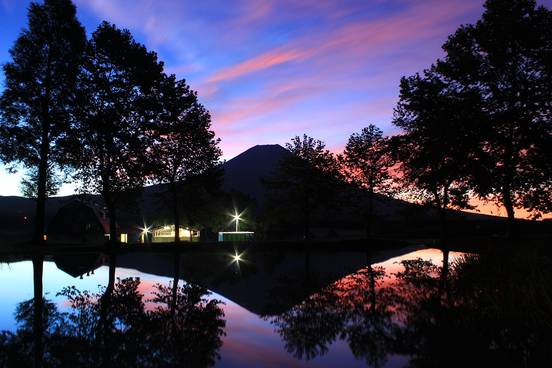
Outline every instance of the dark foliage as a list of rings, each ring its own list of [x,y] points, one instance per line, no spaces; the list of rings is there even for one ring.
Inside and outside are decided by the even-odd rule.
[[[79,145],[79,154],[75,159],[77,171],[76,177],[81,181],[83,190],[101,193],[108,211],[110,222],[110,241],[117,241],[117,214],[124,194],[128,195],[140,190],[149,172],[147,149],[150,145],[149,135],[157,112],[155,92],[162,78],[162,63],[158,61],[156,53],[147,51],[145,47],[135,42],[129,31],[119,29],[104,21],[93,34],[88,46],[86,61],[79,80],[80,102],[78,114],[80,136]]]
[[[371,239],[374,210],[374,193],[387,194],[392,194],[392,176],[391,169],[394,164],[393,158],[389,149],[388,138],[383,137],[383,132],[373,124],[371,124],[359,133],[355,133],[351,135],[345,147],[343,154],[339,156],[339,161],[342,167],[344,178],[361,191],[352,191],[353,197],[352,202],[358,204],[363,207],[361,211],[366,219],[366,235],[367,239]],[[367,200],[361,200],[366,196],[364,192],[367,192]]]
[[[407,356],[410,367],[454,367],[498,365],[508,367],[536,367],[552,358],[549,347],[552,342],[552,293],[552,264],[549,258],[533,250],[521,253],[501,252],[487,252],[478,256],[466,255],[449,264],[449,252],[444,250],[442,267],[420,258],[401,262],[402,270],[394,274],[386,274],[383,269],[370,266],[326,287],[315,293],[283,314],[266,317],[280,334],[289,353],[300,359],[313,359],[328,352],[330,345],[339,339],[347,341],[353,354],[372,366],[384,366],[390,356]],[[287,286],[294,289],[295,284]]]
[[[157,284],[153,299],[146,302],[138,290],[140,283],[139,279],[128,278],[115,282],[97,293],[80,291],[74,287],[66,287],[59,293],[68,300],[70,308],[69,312],[59,312],[52,302],[43,300],[43,327],[41,331],[44,353],[39,361],[33,361],[33,340],[37,334],[34,330],[34,300],[23,302],[17,307],[16,318],[20,326],[15,333],[3,332],[0,336],[0,362],[7,367],[27,367],[36,366],[59,367],[96,367],[100,366],[123,367],[178,367],[182,366],[205,367],[214,365],[219,356],[217,352],[222,345],[221,338],[224,334],[225,323],[219,300],[205,299],[209,292],[198,286],[189,283],[177,288]],[[146,308],[146,303],[150,304],[150,308]]]
[[[0,100],[0,160],[10,164],[22,164],[31,171],[33,189],[30,194],[37,197],[36,205],[35,228],[33,238],[38,244],[43,241],[46,198],[53,188],[50,184],[54,182],[55,168],[68,165],[67,154],[73,146],[70,141],[74,136],[75,117],[74,112],[77,77],[83,59],[86,40],[84,29],[76,17],[76,8],[70,0],[46,0],[43,4],[31,3],[28,13],[28,27],[24,29],[10,51],[11,61],[4,65],[5,87]]]
[[[265,185],[269,192],[269,206],[273,212],[274,216],[300,216],[303,229],[303,239],[311,239],[311,223],[314,212],[321,208],[327,208],[333,204],[337,197],[337,189],[340,178],[339,167],[336,157],[325,147],[323,142],[304,135],[303,138],[296,136],[291,142],[286,144],[286,149],[292,154],[284,156],[277,171],[273,177],[265,180]]]
[[[152,136],[153,141],[149,155],[151,163],[151,179],[158,183],[166,183],[170,195],[166,198],[173,211],[173,218],[175,229],[179,229],[181,222],[180,218],[181,212],[184,209],[189,225],[193,226],[199,216],[198,211],[212,193],[216,191],[220,185],[220,176],[221,172],[217,167],[222,153],[218,145],[220,139],[215,138],[215,134],[211,129],[211,118],[209,113],[198,101],[196,92],[191,90],[184,80],[176,80],[175,75],[163,77],[156,100],[160,110],[153,130],[149,132]],[[175,231],[175,243],[180,241],[179,231]]]
[[[477,108],[479,102],[476,93],[457,91],[432,68],[424,72],[423,76],[417,75],[401,80],[400,100],[395,111],[394,124],[403,129],[404,133],[391,138],[391,145],[398,158],[397,181],[403,192],[421,202],[433,206],[438,210],[441,220],[443,236],[446,236],[446,215],[449,208],[469,208],[469,179],[474,167],[475,156],[478,151],[475,138],[481,118],[478,110],[473,111],[470,116],[468,106]]]
[[[466,103],[462,112],[471,116],[476,109],[483,112],[483,119],[477,127],[473,138],[479,147],[477,159],[482,168],[473,172],[471,187],[479,196],[497,199],[505,207],[512,227],[514,216],[514,209],[523,207],[534,212],[535,216],[551,211],[552,171],[552,112],[552,12],[544,7],[537,7],[535,0],[488,0],[485,4],[485,11],[482,17],[476,24],[462,26],[450,37],[443,47],[446,57],[437,63],[437,71],[458,91],[465,91],[478,96],[479,102],[473,105]]]

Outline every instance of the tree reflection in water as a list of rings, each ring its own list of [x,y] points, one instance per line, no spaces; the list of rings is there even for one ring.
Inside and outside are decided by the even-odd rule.
[[[328,352],[330,345],[339,338],[347,342],[353,354],[371,366],[383,366],[391,355],[407,356],[410,367],[442,367],[489,366],[528,367],[552,360],[552,263],[549,257],[540,255],[535,251],[486,253],[479,255],[465,255],[448,264],[448,250],[444,250],[443,257],[445,268],[421,259],[402,261],[403,271],[387,275],[383,269],[370,266],[323,289],[279,315],[265,316],[272,323],[284,342],[287,350],[297,358],[309,360]]]
[[[67,299],[70,309],[66,312],[60,312],[54,303],[45,299],[39,305],[43,312],[41,317],[34,318],[35,304],[34,299],[18,304],[16,315],[18,326],[16,333],[4,332],[0,336],[0,367],[10,367],[50,366],[55,367],[176,367],[184,366],[197,367],[212,366],[219,357],[218,352],[222,344],[225,326],[224,316],[220,300],[207,300],[208,290],[194,284],[172,285],[155,284],[152,298],[146,301],[139,291],[140,280],[136,278],[114,279],[114,272],[110,272],[109,284],[97,293],[79,290],[73,286],[64,288],[59,294]],[[35,323],[42,323],[41,334],[35,334]],[[116,263],[113,258],[109,265],[114,269]],[[39,349],[33,341],[40,341]],[[41,354],[33,357],[33,351]]]

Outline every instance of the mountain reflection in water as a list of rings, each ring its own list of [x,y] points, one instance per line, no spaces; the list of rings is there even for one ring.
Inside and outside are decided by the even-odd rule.
[[[242,260],[238,260],[226,251],[164,254],[139,253],[119,254],[71,254],[34,257],[30,260],[11,260],[32,265],[34,298],[18,302],[15,311],[16,327],[0,333],[0,367],[100,367],[186,367],[225,366],[372,366],[376,367],[503,366],[535,366],[552,358],[552,269],[550,259],[533,251],[488,253],[472,255],[435,249],[386,251],[378,253],[313,251],[264,251],[251,249],[240,252]],[[53,263],[78,284],[84,275],[107,273],[106,283],[94,292],[68,284],[56,290],[45,293],[43,282],[51,276],[42,270]],[[11,271],[2,267],[0,275]]]

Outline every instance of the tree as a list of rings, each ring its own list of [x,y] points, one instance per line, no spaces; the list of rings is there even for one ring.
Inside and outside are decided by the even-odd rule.
[[[28,28],[23,30],[10,52],[11,61],[4,65],[5,88],[0,99],[1,126],[0,133],[0,157],[5,163],[22,164],[36,174],[36,212],[33,239],[34,243],[42,243],[45,225],[45,208],[48,191],[48,182],[54,181],[50,176],[53,163],[62,166],[67,165],[66,152],[66,141],[70,137],[74,122],[73,110],[77,76],[83,57],[86,41],[85,31],[77,19],[75,7],[70,0],[45,0],[44,4],[31,3],[28,13]]]
[[[39,174],[37,168],[31,168],[25,177],[21,180],[21,192],[25,197],[34,199],[38,198],[38,186]],[[50,166],[47,171],[46,196],[49,197],[57,194],[63,182],[62,178],[61,178],[55,174],[54,169]]]
[[[393,123],[402,129],[404,134],[393,137],[392,144],[398,156],[397,179],[408,196],[433,206],[438,210],[441,222],[443,237],[446,237],[446,217],[449,208],[469,208],[469,189],[468,180],[472,162],[476,161],[477,146],[473,144],[477,125],[480,118],[478,110],[478,96],[470,91],[464,92],[455,91],[433,68],[424,72],[423,77],[418,74],[401,80],[400,99],[395,111]],[[476,109],[468,109],[467,104],[472,104]]]
[[[88,46],[86,61],[80,77],[80,88],[81,92],[79,110],[80,156],[76,158],[77,176],[81,181],[84,190],[101,193],[108,211],[110,223],[110,241],[117,242],[117,212],[126,194],[140,190],[150,169],[147,151],[151,147],[150,132],[153,128],[153,121],[158,112],[155,97],[155,91],[161,81],[163,66],[154,52],[148,52],[144,46],[135,42],[129,31],[118,29],[114,26],[104,21],[93,34]]]
[[[356,133],[352,134],[349,139],[344,150],[343,155],[339,157],[340,162],[348,182],[360,189],[368,192],[368,207],[365,212],[366,222],[366,235],[367,239],[371,239],[372,226],[374,207],[374,193],[378,192],[380,193],[384,192],[389,193],[391,186],[391,176],[390,171],[393,161],[388,149],[387,139],[383,137],[383,132],[374,125],[372,124],[362,130],[360,134]]]
[[[329,205],[336,196],[336,187],[339,176],[339,167],[335,156],[325,148],[325,143],[308,136],[304,135],[302,139],[298,136],[294,137],[290,143],[286,143],[286,148],[291,154],[284,157],[274,177],[264,183],[271,192],[273,198],[277,198],[278,206],[282,207],[290,214],[297,212],[301,214],[303,226],[303,238],[306,240],[310,239],[310,228],[313,212],[321,206]]]
[[[174,75],[164,76],[159,93],[160,114],[155,126],[155,135],[151,153],[153,165],[152,177],[155,182],[168,184],[175,228],[175,244],[180,241],[179,229],[180,225],[180,207],[185,200],[188,205],[196,205],[194,198],[202,197],[201,193],[204,188],[208,188],[218,183],[216,175],[208,175],[217,165],[222,152],[218,146],[220,139],[215,138],[215,134],[211,129],[211,120],[209,112],[199,103],[196,92],[191,90],[184,80],[177,80]],[[193,208],[187,210],[190,226],[193,219]]]
[[[471,187],[482,198],[493,198],[501,202],[507,212],[511,232],[514,224],[515,208],[524,207],[538,214],[551,211],[552,167],[552,76],[552,12],[544,7],[537,7],[534,0],[488,0],[485,4],[485,12],[477,24],[461,26],[443,46],[446,56],[437,65],[437,70],[460,90],[477,92],[481,103],[474,106],[464,103],[465,113],[469,114],[475,109],[481,109],[485,114],[476,138],[481,148],[479,160],[484,168],[474,173]]]

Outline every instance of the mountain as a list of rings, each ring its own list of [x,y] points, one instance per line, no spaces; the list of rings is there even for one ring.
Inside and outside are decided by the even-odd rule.
[[[265,195],[262,180],[273,175],[283,157],[290,154],[286,149],[279,145],[276,144],[272,145],[257,145],[247,150],[223,164],[224,172],[223,189],[229,192],[236,191],[244,193],[253,198],[259,203],[263,202]]]

